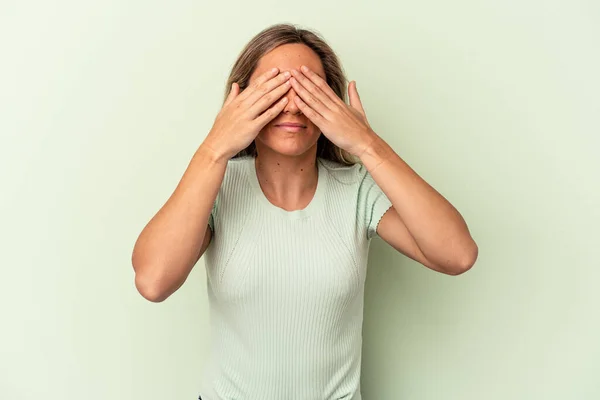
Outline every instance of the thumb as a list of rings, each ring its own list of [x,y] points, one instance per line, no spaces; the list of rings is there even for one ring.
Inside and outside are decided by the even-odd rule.
[[[239,85],[235,82],[234,82],[231,87],[230,91],[225,101],[223,106],[227,106],[229,104],[236,98],[239,93]]]
[[[356,86],[356,81],[351,81],[348,87],[348,90],[350,106],[358,111],[362,116],[366,118],[365,112],[362,105]]]

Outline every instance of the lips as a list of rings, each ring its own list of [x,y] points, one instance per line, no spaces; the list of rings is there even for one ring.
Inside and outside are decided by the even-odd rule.
[[[300,123],[292,122],[281,122],[283,123],[276,124],[275,127],[277,130],[290,133],[297,133],[306,132],[306,125]]]
[[[276,124],[276,126],[283,127],[289,127],[302,128],[306,128],[306,126],[302,124],[298,123],[279,123],[281,124]]]

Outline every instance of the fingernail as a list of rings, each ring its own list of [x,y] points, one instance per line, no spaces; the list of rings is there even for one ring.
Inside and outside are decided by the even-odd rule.
[[[308,68],[307,67],[303,65],[302,67],[301,65],[301,68],[303,72],[307,72],[308,70]]]
[[[285,78],[289,78],[291,75],[289,71],[285,71],[287,72],[284,72],[284,76]]]

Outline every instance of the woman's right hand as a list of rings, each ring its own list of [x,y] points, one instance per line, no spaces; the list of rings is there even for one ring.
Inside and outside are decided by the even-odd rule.
[[[275,68],[260,76],[240,94],[238,84],[233,82],[231,90],[215,120],[214,124],[203,144],[212,150],[216,157],[226,161],[251,144],[264,126],[282,112],[287,103],[287,97],[280,98],[287,93],[291,87],[289,79],[291,74],[287,71],[278,74],[279,70]]]

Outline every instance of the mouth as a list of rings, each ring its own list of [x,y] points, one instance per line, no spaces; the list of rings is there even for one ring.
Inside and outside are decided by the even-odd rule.
[[[306,128],[306,126],[302,124],[298,123],[279,123],[281,124],[276,124],[276,126],[281,127],[293,127]]]
[[[276,124],[275,127],[290,132],[298,132],[304,129],[306,129],[306,125],[305,125],[298,123],[279,123],[281,124]]]

